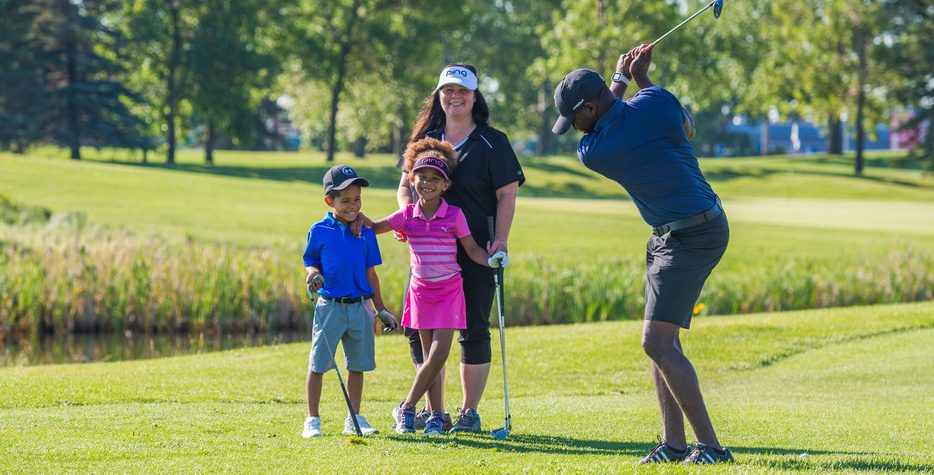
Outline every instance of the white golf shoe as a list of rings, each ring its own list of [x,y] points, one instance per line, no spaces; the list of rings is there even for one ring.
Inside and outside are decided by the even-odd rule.
[[[306,418],[303,426],[302,437],[305,438],[319,437],[322,435],[321,428],[321,422],[320,417],[314,416],[310,416]]]
[[[364,436],[369,435],[377,434],[380,432],[371,426],[363,415],[357,414],[356,419],[361,431]],[[356,431],[352,419],[348,416],[345,420],[343,433],[349,435],[356,435]]]

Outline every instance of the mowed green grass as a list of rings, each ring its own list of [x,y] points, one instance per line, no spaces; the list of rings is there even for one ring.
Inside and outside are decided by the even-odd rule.
[[[639,346],[640,321],[508,329],[510,392],[515,432],[505,441],[495,441],[489,435],[428,438],[421,435],[399,436],[391,431],[390,409],[402,398],[413,374],[402,337],[379,337],[376,344],[378,368],[367,376],[363,412],[383,433],[363,440],[339,435],[344,406],[334,373],[326,375],[322,409],[325,437],[306,441],[299,436],[305,411],[303,387],[308,348],[304,343],[146,361],[0,369],[0,472],[35,473],[83,472],[394,473],[428,472],[473,473],[613,473],[637,471],[636,462],[653,444],[659,425],[646,359]],[[699,319],[683,338],[685,350],[694,362],[720,438],[736,455],[737,465],[717,468],[717,473],[886,472],[930,473],[934,460],[934,302]],[[499,351],[495,352],[489,388],[480,408],[486,431],[502,425],[502,399]],[[447,403],[453,409],[460,395],[455,354],[448,366]],[[638,467],[649,474],[691,472],[676,466]]]
[[[292,153],[218,152],[215,166],[202,165],[198,151],[185,151],[174,168],[161,164],[138,165],[136,156],[124,152],[87,150],[91,159],[79,162],[62,159],[62,151],[42,149],[27,157],[0,153],[0,191],[17,202],[48,207],[57,212],[84,212],[91,222],[171,239],[192,238],[260,246],[302,246],[308,227],[327,211],[321,195],[320,179],[327,167],[318,153]],[[934,179],[916,170],[881,168],[882,159],[871,160],[864,179],[851,176],[851,159],[818,157],[703,159],[700,164],[723,199],[735,234],[726,260],[769,254],[808,256],[836,252],[883,253],[909,241],[934,246]],[[620,186],[585,169],[573,156],[523,158],[528,180],[521,190],[510,245],[512,251],[543,256],[573,252],[585,255],[639,255],[649,230]],[[370,155],[363,160],[340,154],[336,161],[351,164],[374,185],[364,191],[364,212],[373,217],[383,217],[396,209],[395,190],[399,177],[392,155]],[[384,236],[383,251],[404,261],[406,249]],[[841,238],[851,244],[841,250]]]

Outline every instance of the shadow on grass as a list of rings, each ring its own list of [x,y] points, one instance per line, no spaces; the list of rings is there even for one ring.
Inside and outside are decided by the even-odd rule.
[[[644,456],[654,447],[655,443],[617,441],[512,433],[505,441],[498,441],[485,434],[462,434],[430,438],[419,434],[408,436],[389,434],[388,438],[398,442],[485,449],[506,452],[578,455],[629,456],[640,458]],[[832,451],[782,447],[729,446],[741,465],[751,457],[780,456],[776,458],[756,458],[751,464],[777,469],[812,471],[816,470],[835,472],[851,470],[861,470],[916,472],[922,473],[931,471],[929,467],[920,463],[916,464],[893,460],[878,460],[879,454],[864,452]],[[829,456],[850,458],[846,460],[835,459],[831,460],[815,459],[810,456]],[[800,457],[805,452],[809,457]]]

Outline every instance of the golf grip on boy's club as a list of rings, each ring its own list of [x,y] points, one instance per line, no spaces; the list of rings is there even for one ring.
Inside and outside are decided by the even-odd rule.
[[[322,328],[321,336],[327,350],[331,356],[331,362],[334,366],[347,407],[357,435],[363,436],[362,431],[357,420],[356,415],[351,402],[335,359],[334,351],[332,351],[324,330]],[[311,287],[312,284],[319,283],[323,285],[324,278],[321,274],[317,274],[312,280],[312,283],[305,287],[313,304],[317,301]]]
[[[688,22],[710,8],[713,7],[717,0],[713,0],[697,12],[680,23],[667,32],[650,44],[650,46],[654,46],[662,41],[662,40]]]
[[[511,415],[509,406],[505,338],[504,297],[503,281],[504,273],[501,266],[494,269],[494,280],[496,288],[497,304],[502,357],[504,386],[504,409],[505,413],[504,422],[504,427],[490,432],[496,440],[505,440],[511,431]],[[494,239],[495,229],[493,216],[487,217],[489,237],[491,243]]]

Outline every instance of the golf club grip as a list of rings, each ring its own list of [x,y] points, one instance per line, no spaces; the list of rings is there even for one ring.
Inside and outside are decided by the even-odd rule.
[[[488,231],[488,235],[489,243],[493,242],[495,238],[495,220],[493,216],[487,216]]]

